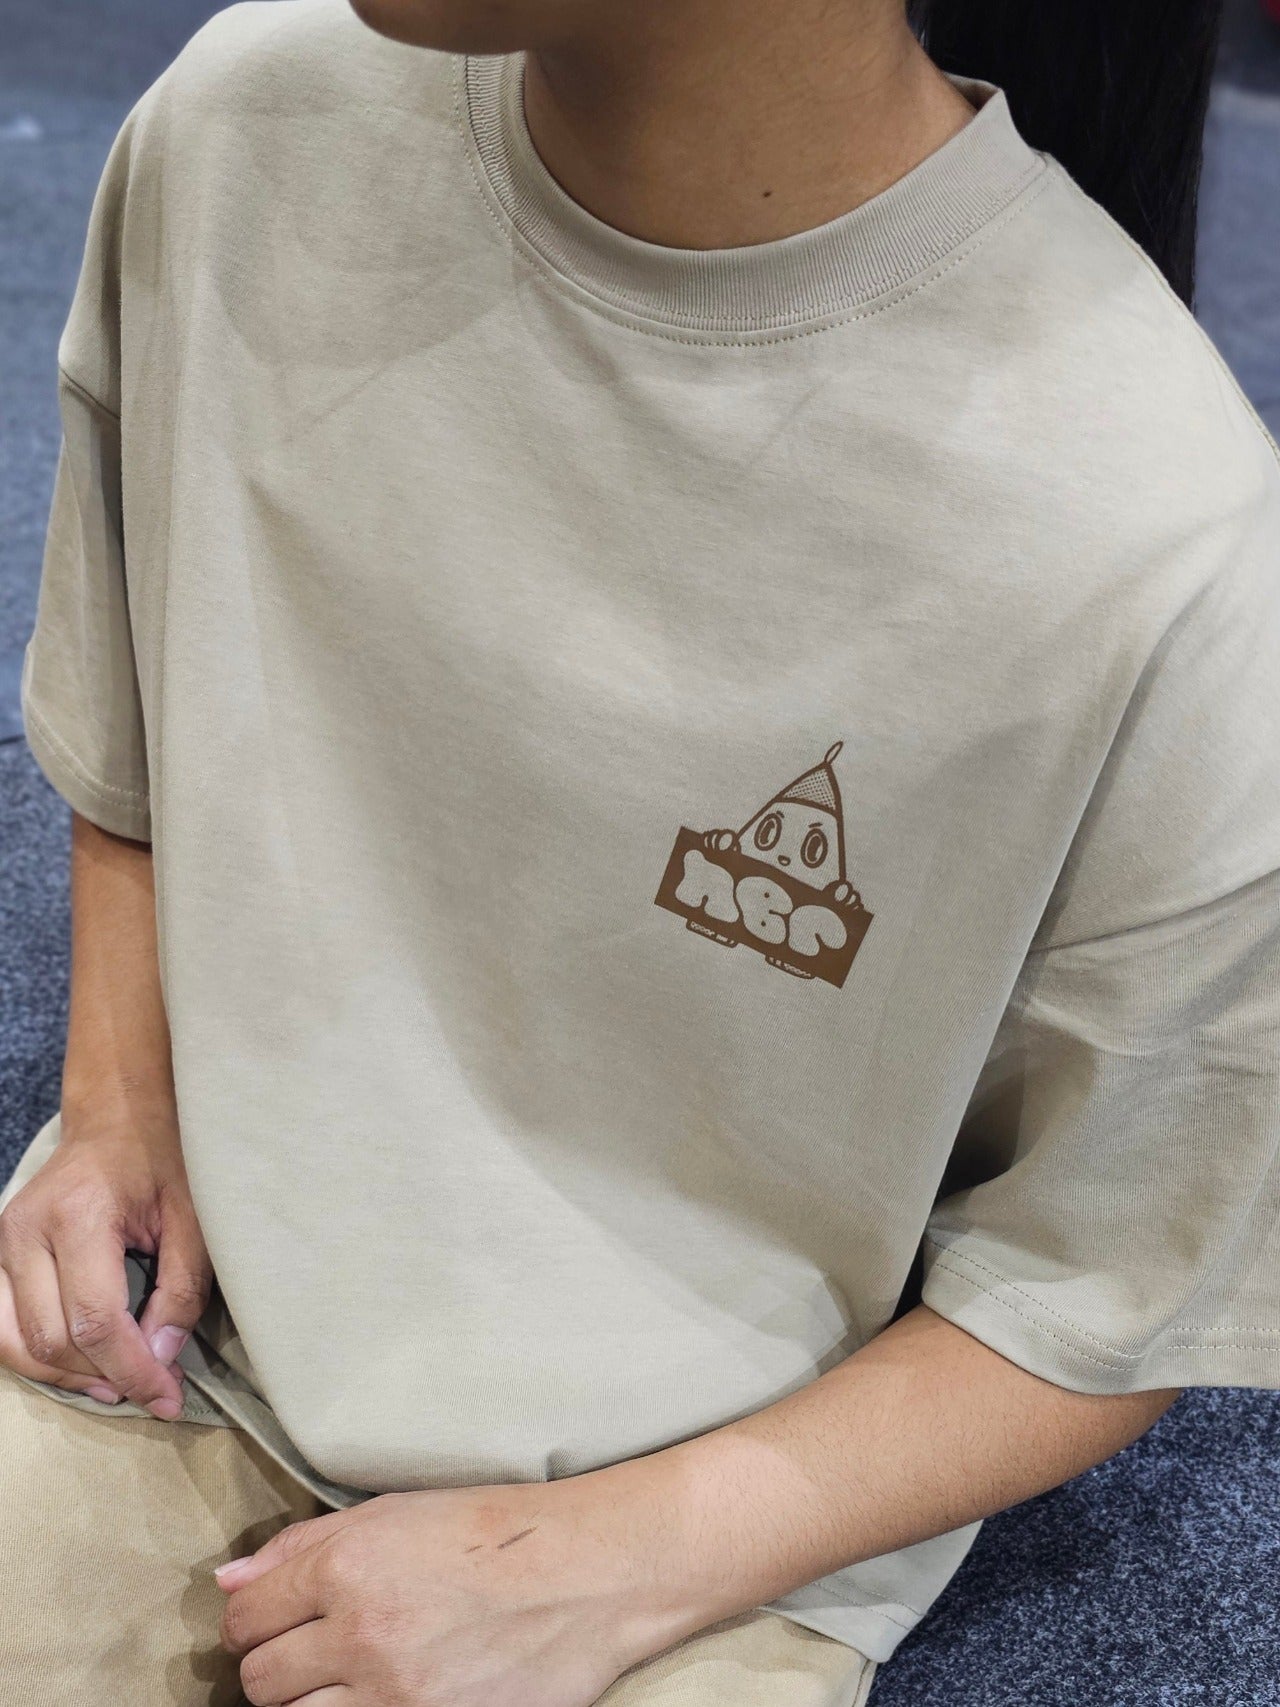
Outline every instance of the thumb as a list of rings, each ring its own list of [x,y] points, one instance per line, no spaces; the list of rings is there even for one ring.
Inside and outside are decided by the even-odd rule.
[[[202,1314],[209,1299],[213,1275],[210,1259],[191,1202],[169,1200],[162,1212],[155,1285],[139,1324],[153,1354],[161,1364],[172,1365]]]
[[[235,1559],[215,1568],[214,1575],[219,1587],[230,1593],[240,1589],[268,1571],[301,1555],[350,1522],[352,1513],[344,1510],[331,1512],[290,1524],[278,1532],[254,1553]]]

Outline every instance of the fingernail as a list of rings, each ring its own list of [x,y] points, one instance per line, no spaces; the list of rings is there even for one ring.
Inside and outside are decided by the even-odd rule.
[[[120,1396],[118,1392],[104,1383],[93,1383],[84,1389],[87,1395],[105,1404],[115,1404],[119,1402]]]
[[[214,1568],[214,1577],[219,1577],[225,1573],[230,1572],[236,1568],[249,1562],[250,1556],[242,1556]]]
[[[189,1333],[167,1324],[152,1335],[149,1342],[151,1350],[159,1362],[167,1365],[176,1359],[189,1338]]]
[[[151,1414],[161,1420],[176,1420],[181,1414],[183,1408],[181,1402],[175,1399],[167,1398],[160,1398],[149,1403],[146,1407]]]

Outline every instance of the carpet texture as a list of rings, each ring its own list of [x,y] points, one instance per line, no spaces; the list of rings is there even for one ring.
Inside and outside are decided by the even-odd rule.
[[[875,1682],[871,1707],[1280,1707],[1280,1395],[1230,1389],[1189,1391],[1147,1436],[1103,1466],[991,1520],[945,1594]],[[65,886],[70,814],[36,769],[22,738],[16,699],[21,650],[31,629],[57,442],[53,373],[56,346],[77,271],[90,199],[109,144],[125,111],[214,7],[194,0],[0,0],[0,309],[0,803],[0,1178],[7,1178],[23,1145],[57,1105],[66,1020],[69,913]],[[1210,130],[1203,196],[1200,318],[1273,430],[1280,427],[1280,32],[1269,33],[1250,0],[1230,7]]]

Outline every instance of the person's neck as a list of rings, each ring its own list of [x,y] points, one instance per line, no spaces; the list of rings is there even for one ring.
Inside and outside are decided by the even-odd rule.
[[[814,228],[847,212],[894,183],[962,128],[975,109],[928,58],[900,14],[875,2],[800,0],[754,6],[740,2],[733,7],[691,6],[677,21],[664,15],[655,28],[639,23],[624,37],[528,51],[525,63],[525,118],[536,151],[565,191],[590,213],[628,235],[677,248],[706,249],[758,244]]]

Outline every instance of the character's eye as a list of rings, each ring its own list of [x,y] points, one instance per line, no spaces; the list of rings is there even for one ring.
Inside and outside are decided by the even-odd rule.
[[[811,828],[803,841],[801,849],[801,858],[807,867],[814,869],[822,865],[828,855],[828,838],[821,829]]]
[[[755,830],[753,839],[757,848],[767,851],[773,848],[779,841],[782,831],[782,819],[778,813],[770,813],[761,819]]]

